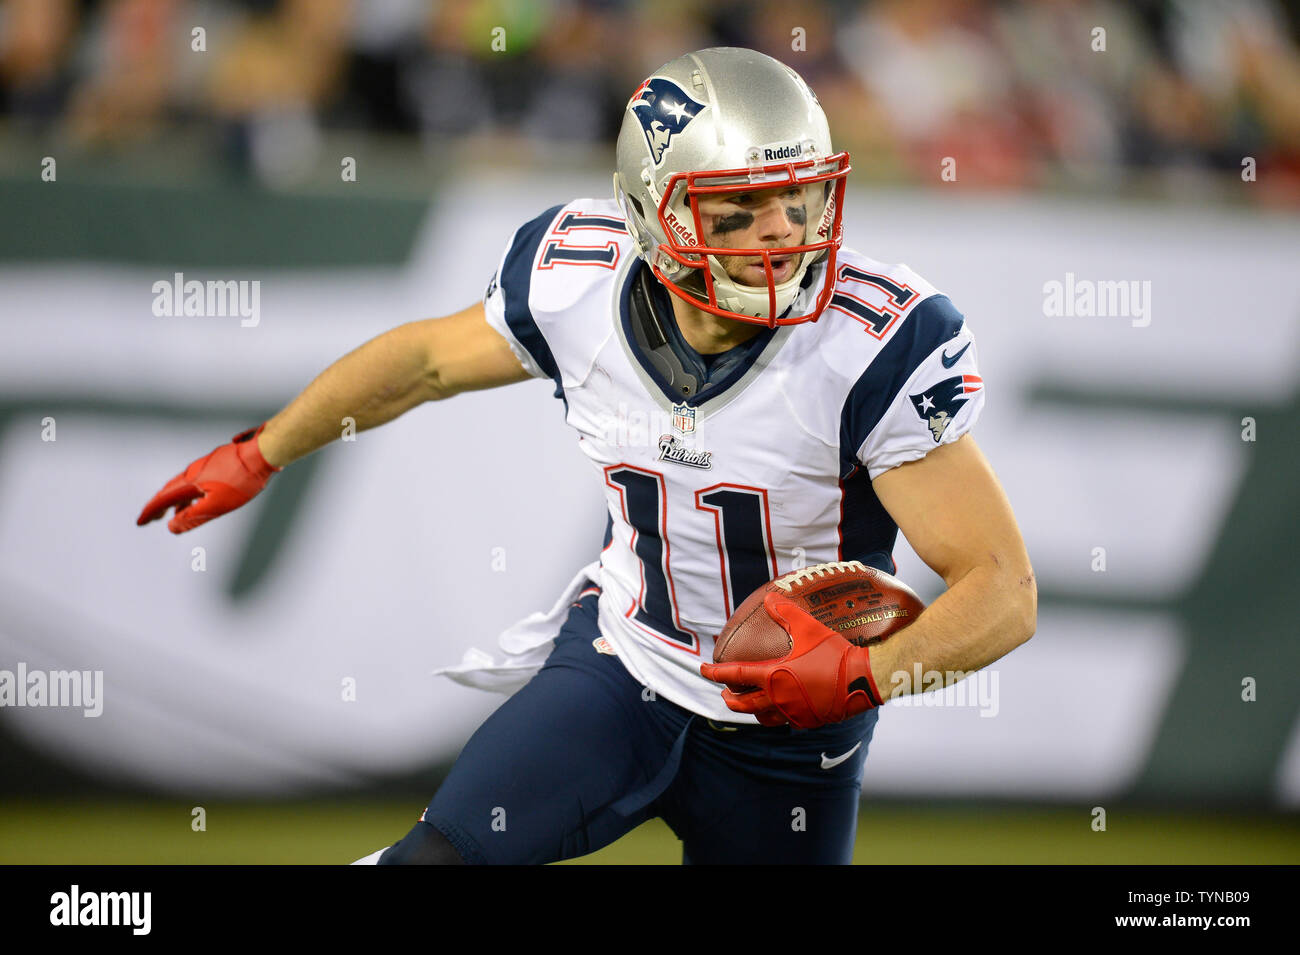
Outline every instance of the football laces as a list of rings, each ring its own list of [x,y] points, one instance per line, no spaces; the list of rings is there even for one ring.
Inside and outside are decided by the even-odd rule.
[[[810,566],[787,574],[773,581],[774,585],[786,593],[791,593],[794,588],[815,577],[819,577],[831,574],[853,571],[869,573],[870,569],[858,560],[828,562]]]

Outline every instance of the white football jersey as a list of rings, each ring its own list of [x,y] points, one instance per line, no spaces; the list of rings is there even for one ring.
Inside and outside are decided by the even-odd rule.
[[[774,577],[814,563],[854,559],[891,573],[897,528],[871,489],[873,478],[969,431],[980,413],[984,395],[972,333],[950,301],[905,265],[886,265],[845,249],[838,255],[833,298],[817,322],[763,330],[695,394],[680,394],[636,341],[628,299],[643,263],[626,231],[615,200],[579,200],[547,211],[515,232],[484,298],[489,324],[505,337],[529,373],[552,380],[581,448],[601,476],[610,523],[598,569],[600,631],[632,675],[661,696],[715,721],[754,722],[726,708],[717,685],[699,675],[699,664],[711,661],[714,640],[733,611],[750,593]],[[792,307],[798,315],[822,286],[824,263]],[[668,292],[654,281],[661,315],[668,309]]]

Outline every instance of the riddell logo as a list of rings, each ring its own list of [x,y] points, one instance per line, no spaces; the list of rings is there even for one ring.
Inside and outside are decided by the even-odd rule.
[[[694,234],[680,222],[673,212],[669,211],[666,215],[666,221],[672,231],[681,239],[684,244],[691,245],[695,244]]]
[[[820,223],[816,233],[820,239],[824,239],[828,236],[834,220],[835,212],[835,200],[833,194],[828,200]]]
[[[764,159],[767,161],[773,161],[796,158],[802,155],[802,144],[796,144],[773,148],[764,148]]]

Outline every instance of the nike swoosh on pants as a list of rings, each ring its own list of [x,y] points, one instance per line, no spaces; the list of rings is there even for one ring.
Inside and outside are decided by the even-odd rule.
[[[821,755],[821,769],[831,769],[841,764],[853,755],[862,745],[861,740],[849,750],[840,756],[833,758],[828,758],[824,752]]]

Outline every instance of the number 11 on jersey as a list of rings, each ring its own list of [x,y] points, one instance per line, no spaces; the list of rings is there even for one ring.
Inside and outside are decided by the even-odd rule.
[[[631,548],[641,567],[642,586],[637,601],[625,615],[652,631],[652,635],[669,638],[669,642],[698,655],[700,650],[698,633],[682,624],[671,568],[671,548],[667,533],[667,500],[663,474],[626,463],[605,467],[606,484],[619,491],[624,519],[633,529]],[[766,489],[722,483],[695,492],[695,508],[713,514],[715,523],[723,619],[729,618],[735,607],[757,588],[778,575]]]

